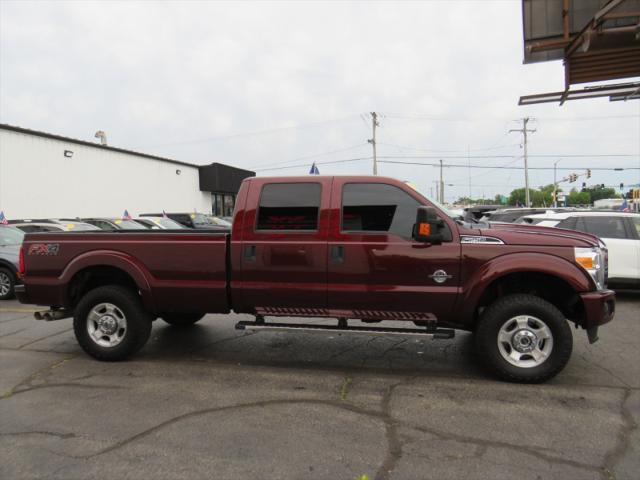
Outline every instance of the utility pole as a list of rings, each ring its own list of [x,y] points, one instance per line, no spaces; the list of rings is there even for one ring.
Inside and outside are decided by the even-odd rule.
[[[373,150],[373,175],[377,175],[377,164],[376,141],[376,129],[379,125],[377,118],[378,116],[376,112],[370,112],[372,119],[372,139],[368,139],[368,143],[372,144]]]
[[[440,195],[439,202],[444,205],[444,192],[443,171],[443,161],[444,160],[440,159]]]
[[[557,169],[557,165],[560,161],[561,160],[557,160],[554,164],[554,179],[553,200],[553,207],[557,209],[558,204],[557,203],[557,177],[556,173]]]
[[[527,125],[530,119],[529,117],[522,118],[523,125],[523,129],[512,129],[508,132],[519,132],[523,134],[524,142],[523,141],[524,157],[525,183],[526,206],[531,207],[530,200],[528,169],[527,143],[527,133],[533,133],[537,130],[531,130],[527,129]]]

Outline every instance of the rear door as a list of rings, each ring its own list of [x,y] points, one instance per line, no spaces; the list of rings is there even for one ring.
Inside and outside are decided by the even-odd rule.
[[[638,245],[640,242],[636,237],[624,216],[586,216],[578,218],[575,229],[596,235],[601,238],[608,248],[609,265],[608,274],[609,280],[613,283],[617,280],[633,280],[639,278],[638,267],[640,262]]]
[[[240,259],[241,271],[239,281],[234,283],[234,288],[241,291],[239,310],[271,314],[322,314],[327,305],[327,243],[329,206],[332,177],[308,178],[300,179],[292,178],[275,183],[259,179],[252,179],[243,216],[240,247]]]

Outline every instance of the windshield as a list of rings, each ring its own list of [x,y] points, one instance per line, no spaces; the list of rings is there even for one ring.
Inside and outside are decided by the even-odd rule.
[[[146,230],[147,228],[136,222],[132,220],[123,220],[119,219],[114,221],[115,224],[122,229],[129,230]]]
[[[61,223],[70,231],[83,231],[96,230],[100,230],[99,228],[93,225],[86,223],[66,222],[68,223],[62,222]]]
[[[184,229],[185,227],[181,224],[169,218],[160,218],[152,220],[152,222],[165,228],[166,229]]]
[[[446,207],[435,200],[429,196],[420,191],[415,185],[410,182],[405,182],[406,184],[427,199],[438,208],[444,212],[448,216],[453,219],[461,219],[462,216],[451,211]]]
[[[213,216],[209,216],[208,218],[212,224],[219,226],[228,227],[230,228],[232,225],[231,223],[221,218]]]
[[[20,230],[10,227],[0,227],[0,245],[20,245],[22,242],[25,234]]]

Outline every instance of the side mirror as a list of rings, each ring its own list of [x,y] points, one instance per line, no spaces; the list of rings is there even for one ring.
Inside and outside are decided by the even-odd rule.
[[[416,219],[413,229],[413,239],[419,242],[438,244],[442,243],[443,237],[442,239],[441,227],[443,226],[443,222],[437,215],[435,207],[419,206],[417,210]]]

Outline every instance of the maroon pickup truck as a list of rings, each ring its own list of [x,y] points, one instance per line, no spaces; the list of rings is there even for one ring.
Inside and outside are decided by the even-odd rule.
[[[50,320],[73,317],[76,339],[87,353],[101,360],[121,360],[140,349],[149,338],[152,321],[159,317],[173,325],[191,325],[208,313],[236,312],[255,315],[255,321],[238,322],[238,329],[320,330],[452,338],[456,329],[473,331],[480,356],[492,372],[509,381],[542,382],[561,371],[570,358],[573,341],[569,321],[586,330],[590,342],[596,341],[598,328],[614,316],[614,293],[606,289],[607,251],[598,237],[572,231],[529,226],[468,224],[402,181],[380,177],[305,176],[245,179],[238,194],[232,229],[229,233],[198,231],[134,231],[26,234],[21,254],[21,273],[24,283],[16,292],[21,302],[50,306],[50,310],[36,313],[36,318]],[[283,322],[290,317],[326,317],[325,325]]]

